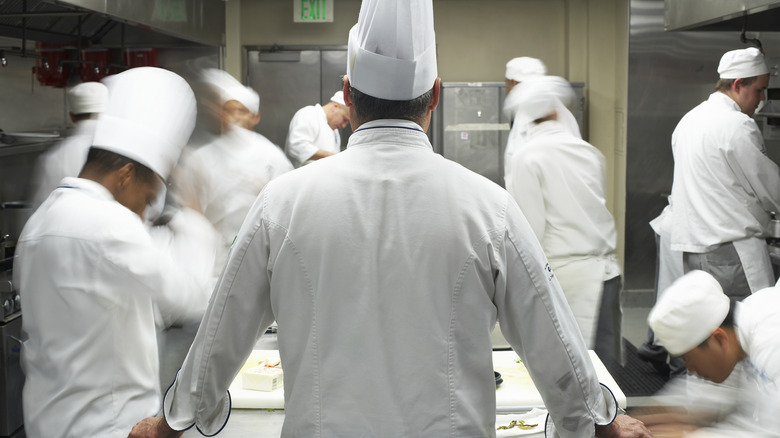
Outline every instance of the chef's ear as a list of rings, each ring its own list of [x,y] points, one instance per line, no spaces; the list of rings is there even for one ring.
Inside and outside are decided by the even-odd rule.
[[[124,188],[128,186],[133,180],[136,177],[135,172],[135,167],[133,163],[127,163],[117,170],[117,178],[120,188]]]
[[[345,74],[343,77],[344,86],[343,84],[343,95],[346,107],[352,107],[351,97],[350,90],[350,85],[348,77]]]

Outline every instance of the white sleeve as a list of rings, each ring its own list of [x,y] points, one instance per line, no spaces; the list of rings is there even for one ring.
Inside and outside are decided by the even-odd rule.
[[[546,214],[544,199],[541,184],[539,172],[533,161],[528,159],[522,152],[516,152],[512,158],[512,170],[509,183],[507,185],[507,189],[520,207],[523,214],[526,218],[538,240],[542,241],[545,232]]]
[[[312,118],[312,114],[305,108],[296,112],[291,121],[285,146],[286,152],[289,157],[295,166],[299,167],[315,154],[320,148],[315,144],[318,134],[318,125],[317,120]]]
[[[173,384],[166,393],[164,404],[164,413],[167,423],[176,430],[183,430],[195,425],[201,433],[211,436],[221,430],[228,418],[231,404],[228,389],[233,379],[245,362],[259,338],[274,320],[270,296],[270,279],[268,268],[270,234],[278,230],[263,219],[263,204],[265,197],[262,192],[248,214],[242,226],[189,352]]]
[[[600,384],[579,329],[558,282],[529,226],[515,204],[509,200],[507,207],[505,235],[499,236],[494,299],[503,334],[524,362],[549,412],[559,436],[569,438],[594,437],[595,425],[610,424],[617,413],[617,403],[610,391]]]

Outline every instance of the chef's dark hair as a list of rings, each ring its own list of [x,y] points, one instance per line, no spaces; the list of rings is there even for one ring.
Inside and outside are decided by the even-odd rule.
[[[723,321],[720,325],[721,328],[734,328],[734,316],[736,304],[735,300],[731,299],[728,312]],[[704,347],[708,344],[710,337],[706,338],[698,347]]]
[[[433,89],[412,100],[402,101],[389,100],[374,97],[366,94],[350,86],[350,95],[356,116],[360,124],[374,120],[385,119],[398,119],[411,121],[421,124],[424,117],[433,97]]]
[[[726,92],[731,89],[732,85],[737,79],[719,79],[716,85],[716,91]],[[754,76],[747,78],[742,78],[741,84],[744,86],[748,86],[757,80],[759,76]]]
[[[132,159],[110,151],[93,146],[89,150],[86,162],[84,168],[88,167],[93,171],[101,175],[105,175],[121,168],[127,164],[133,164],[135,172],[136,178],[143,182],[150,182],[154,181],[158,178],[155,172],[150,169],[146,166]]]

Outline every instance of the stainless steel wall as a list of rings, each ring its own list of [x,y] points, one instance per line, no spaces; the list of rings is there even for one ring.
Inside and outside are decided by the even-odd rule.
[[[343,77],[346,73],[347,52],[345,47],[315,47],[286,47],[282,50],[268,47],[248,47],[246,54],[246,84],[254,88],[260,96],[261,122],[254,128],[274,143],[283,148],[289,127],[289,123],[296,111],[305,106],[327,103],[336,91],[341,90],[343,86]],[[346,146],[351,130],[349,126],[340,130],[342,149]]]
[[[32,74],[32,68],[35,64],[34,57],[23,58],[7,55],[8,65],[0,70],[0,129],[6,132],[33,131],[56,131],[64,134],[72,125],[68,117],[65,95],[67,88],[57,88],[40,85]],[[8,147],[0,144],[0,202],[17,201],[25,201],[30,195],[30,179],[36,159],[52,143],[40,143],[29,147]],[[219,66],[219,50],[215,48],[200,47],[175,49],[167,48],[158,50],[158,65],[175,72],[189,80],[195,79],[202,69]],[[20,41],[12,39],[0,38],[0,46],[20,46]],[[67,87],[77,85],[80,81],[77,75],[73,75]]]
[[[744,47],[737,32],[702,32],[698,31],[664,32],[664,0],[631,0],[630,14],[627,143],[625,281],[626,291],[648,291],[654,288],[655,258],[654,234],[647,223],[659,214],[666,204],[666,197],[671,191],[673,167],[670,139],[677,122],[688,111],[708,97],[718,79],[717,66],[723,52]],[[752,34],[748,32],[748,37],[759,37],[768,57],[777,56],[780,52],[780,35],[774,33]],[[780,145],[767,142],[770,157],[780,156]]]

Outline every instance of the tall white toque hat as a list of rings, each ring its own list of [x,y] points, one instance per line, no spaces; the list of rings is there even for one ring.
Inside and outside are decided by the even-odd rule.
[[[164,179],[168,178],[195,126],[196,112],[196,103],[194,93],[186,81],[175,73],[160,68],[150,67],[137,67],[104,79],[109,91],[109,100],[106,111],[99,116],[93,143],[93,147],[110,151],[132,159],[148,167]]]
[[[70,112],[75,115],[93,113],[100,113],[105,111],[108,100],[108,89],[104,84],[97,82],[87,82],[76,85],[67,92],[67,99]]]
[[[363,93],[376,98],[398,101],[406,101],[414,99],[429,91],[433,86],[438,75],[437,70],[432,0],[363,0],[357,24],[349,32],[347,75],[352,86]]]
[[[506,69],[505,78],[519,82],[521,82],[534,77],[544,76],[547,72],[546,66],[539,59],[528,57],[516,57],[507,62]]]
[[[222,105],[231,100],[235,100],[241,103],[250,111],[256,114],[259,112],[260,100],[258,93],[250,87],[245,86],[230,74],[223,70],[217,69],[206,69],[201,75],[202,81],[212,87],[219,97],[219,103]]]
[[[721,59],[717,70],[721,79],[733,79],[748,78],[763,75],[769,73],[769,69],[765,61],[764,55],[756,48],[752,47],[749,48],[729,51],[724,54]]]
[[[690,272],[676,280],[663,294],[651,311],[648,317],[649,326],[667,350],[673,355],[679,356],[690,351],[709,338],[713,331],[721,325],[728,313],[730,306],[730,300],[723,292],[722,288],[716,279],[706,272],[696,270]]]

